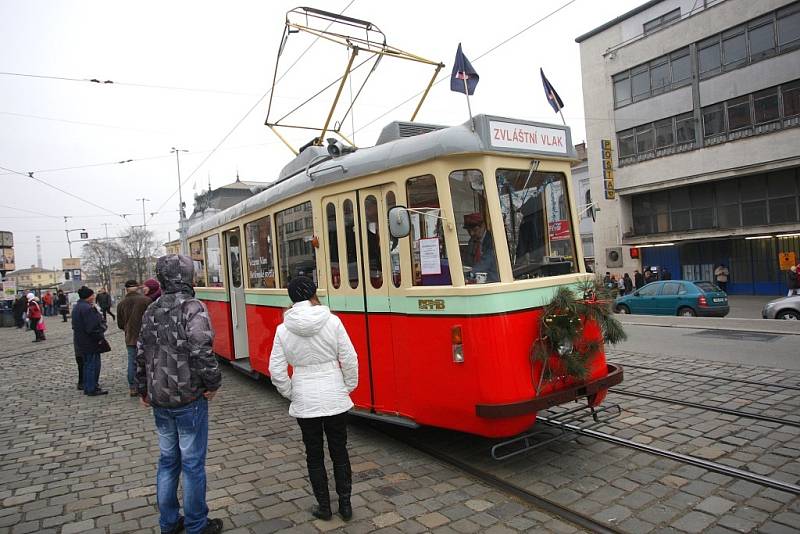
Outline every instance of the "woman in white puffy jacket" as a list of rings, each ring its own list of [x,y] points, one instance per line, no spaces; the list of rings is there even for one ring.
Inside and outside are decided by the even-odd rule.
[[[352,482],[351,470],[347,448],[346,412],[354,406],[349,395],[358,385],[358,364],[356,352],[340,319],[331,313],[329,307],[321,305],[316,295],[316,287],[313,281],[305,276],[291,279],[288,288],[289,296],[294,304],[284,315],[284,322],[277,328],[269,364],[271,380],[281,394],[290,400],[289,414],[297,419],[305,446],[310,481],[318,504],[312,512],[315,517],[326,520],[332,517],[326,468],[324,463],[323,432],[326,437],[334,471],[335,485],[339,500],[339,514],[347,521],[353,516],[350,499]],[[287,366],[292,365],[293,373],[289,378]]]

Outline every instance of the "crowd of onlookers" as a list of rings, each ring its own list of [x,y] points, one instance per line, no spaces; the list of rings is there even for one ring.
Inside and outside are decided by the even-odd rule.
[[[632,278],[629,273],[624,273],[620,276],[606,272],[603,281],[604,286],[614,294],[621,296],[631,293],[652,282],[660,280],[672,280],[672,275],[666,267],[660,270],[649,267],[645,267],[642,272],[635,270]]]

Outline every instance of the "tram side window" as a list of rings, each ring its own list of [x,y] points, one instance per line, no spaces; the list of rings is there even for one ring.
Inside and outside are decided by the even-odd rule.
[[[413,269],[413,285],[417,286],[440,285],[452,285],[441,217],[441,211],[435,179],[433,175],[425,175],[407,180],[406,189],[410,211],[412,245],[411,250],[411,261]]]
[[[219,235],[212,235],[205,239],[205,253],[208,277],[208,287],[223,287],[221,268],[220,240]]]
[[[458,238],[464,276],[466,284],[500,282],[492,230],[490,222],[483,177],[480,170],[461,170],[450,173],[449,183],[455,219],[458,226]]]
[[[574,238],[571,228],[570,209],[565,175],[561,173],[535,172],[524,170],[498,169],[496,175],[500,204],[513,274],[516,280],[572,273],[577,271],[577,259],[575,255]]]
[[[276,288],[272,243],[271,224],[270,216],[266,216],[245,225],[246,243],[248,254],[248,275],[250,288]]]
[[[280,271],[280,281],[281,287],[286,288],[291,280],[299,276],[305,276],[313,279],[318,284],[316,265],[315,251],[312,245],[313,233],[313,228],[304,228],[303,220],[307,217],[312,217],[312,207],[310,201],[274,214],[277,231],[278,247],[278,263]]]
[[[370,282],[373,288],[380,289],[383,284],[383,277],[380,238],[380,230],[378,222],[378,201],[374,195],[368,195],[364,200],[365,217],[367,228],[367,246],[368,262]]]
[[[392,282],[395,288],[399,288],[401,284],[401,267],[400,258],[399,239],[392,237],[388,230],[388,216],[387,218],[387,235],[389,239],[389,251]],[[387,212],[393,207],[397,205],[394,192],[390,191],[386,193],[386,206]]]
[[[355,230],[355,216],[353,204],[350,199],[345,199],[342,205],[347,262],[347,266],[349,286],[354,289],[358,287],[359,281],[358,267],[357,242]]]
[[[338,289],[341,284],[341,274],[339,261],[338,240],[338,235],[336,213],[336,206],[332,203],[326,204],[326,215],[327,225],[331,284],[333,288]]]
[[[190,256],[193,262],[195,274],[195,287],[207,287],[205,267],[205,260],[203,252],[202,240],[198,240],[190,243]]]

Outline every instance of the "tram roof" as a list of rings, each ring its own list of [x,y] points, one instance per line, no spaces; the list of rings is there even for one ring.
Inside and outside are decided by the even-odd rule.
[[[282,170],[278,179],[259,193],[189,227],[188,236],[195,236],[296,195],[332,184],[449,155],[477,153],[513,154],[574,160],[576,156],[569,127],[565,126],[481,114],[462,124],[449,127],[426,125],[429,131],[408,137],[386,133],[391,130],[402,131],[402,125],[414,125],[418,123],[392,123],[384,129],[378,144],[336,157],[331,157],[325,148],[316,146],[308,147]]]

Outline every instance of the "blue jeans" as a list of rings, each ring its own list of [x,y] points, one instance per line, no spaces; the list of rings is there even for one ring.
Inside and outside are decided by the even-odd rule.
[[[135,359],[137,351],[137,346],[127,346],[128,365],[127,370],[127,378],[129,386],[132,389],[134,386],[134,381],[136,368],[136,364]]]
[[[177,492],[179,475],[183,473],[183,483],[185,526],[187,534],[196,534],[203,531],[207,523],[208,509],[206,502],[206,480],[205,463],[208,439],[208,401],[203,397],[185,406],[178,408],[168,408],[154,407],[155,421],[159,437],[160,456],[157,474],[157,500],[160,513],[160,526],[163,532],[175,527],[180,518]]]
[[[83,354],[84,378],[84,393],[91,393],[98,389],[99,377],[101,365],[101,357],[99,353],[95,353],[91,354]]]

